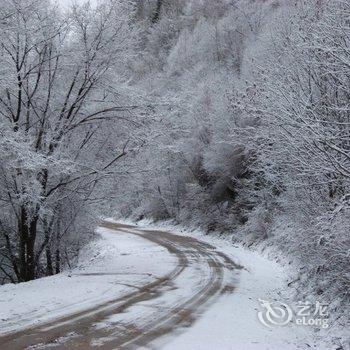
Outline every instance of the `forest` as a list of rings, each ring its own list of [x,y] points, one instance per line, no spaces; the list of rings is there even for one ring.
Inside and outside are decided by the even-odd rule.
[[[135,220],[171,221],[189,228],[201,228],[208,234],[225,236],[228,232],[233,233],[233,242],[254,250],[269,250],[270,254],[295,267],[295,274],[289,285],[298,297],[312,295],[328,303],[336,313],[339,322],[349,322],[350,277],[350,3],[346,0],[109,0],[75,5],[63,12],[52,0],[0,0],[0,284],[24,282],[58,273],[74,265],[82,247],[94,238],[94,228],[101,217],[110,216]]]

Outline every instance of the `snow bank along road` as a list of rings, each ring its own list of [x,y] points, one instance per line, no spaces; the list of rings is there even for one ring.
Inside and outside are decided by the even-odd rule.
[[[73,286],[76,277],[83,294],[87,284],[97,285],[100,278],[102,286],[108,279],[109,290],[101,291],[97,288],[95,292],[102,294],[100,300],[92,288],[89,292],[94,295],[89,299],[82,300],[83,309],[79,311],[79,300],[74,301],[78,296],[72,292],[72,304],[59,306],[54,309],[47,308],[48,317],[38,314],[39,321],[36,325],[28,314],[20,315],[19,320],[9,318],[0,331],[0,350],[33,349],[131,349],[144,347],[164,335],[175,334],[181,328],[190,326],[197,317],[220,295],[233,292],[235,288],[235,278],[241,268],[226,255],[208,244],[191,237],[182,236],[160,231],[141,230],[131,226],[108,222],[101,224],[103,236],[118,247],[118,240],[122,245],[127,236],[129,247],[139,246],[141,240],[147,240],[151,245],[129,252],[125,251],[119,259],[109,263],[102,259],[104,266],[99,267],[98,260],[89,267],[74,271],[61,282],[53,280],[56,289],[50,292],[59,294],[64,292],[68,277]],[[128,267],[123,266],[123,259],[129,259]],[[43,291],[44,297],[51,291]],[[115,288],[114,298],[111,286]],[[28,310],[35,318],[35,313]],[[53,320],[49,315],[52,310]],[[21,298],[27,298],[24,293]]]

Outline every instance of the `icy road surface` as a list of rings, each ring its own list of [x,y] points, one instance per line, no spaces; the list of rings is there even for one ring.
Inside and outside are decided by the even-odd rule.
[[[0,287],[0,350],[47,349],[99,349],[103,350],[122,349],[206,350],[217,349],[221,350],[305,349],[312,347],[307,331],[292,324],[285,327],[269,329],[259,323],[257,316],[258,298],[276,298],[283,275],[276,265],[264,258],[242,250],[226,249],[190,236],[137,227],[106,221],[99,230],[101,240],[93,243],[85,253],[87,260],[72,272],[17,285],[7,285]]]

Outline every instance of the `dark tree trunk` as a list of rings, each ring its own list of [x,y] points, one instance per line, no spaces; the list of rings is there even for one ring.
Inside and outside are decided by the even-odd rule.
[[[35,249],[35,244],[37,232],[37,226],[38,218],[35,214],[35,216],[31,221],[29,225],[29,237],[27,245],[27,281],[29,281],[35,279],[36,275],[36,270]]]
[[[61,261],[60,250],[59,245],[56,250],[55,259],[55,272],[56,274],[60,273],[61,267]]]
[[[53,267],[53,265],[51,253],[51,248],[49,243],[46,247],[45,251],[46,255],[47,266],[46,267],[46,272],[47,276],[50,276],[54,274]]]
[[[36,214],[32,219],[28,219],[27,209],[23,206],[20,211],[20,218],[18,226],[19,236],[20,263],[19,274],[19,278],[20,282],[29,281],[35,279],[36,269],[35,248],[35,244],[37,232],[37,227],[38,217]]]
[[[20,219],[18,225],[19,247],[20,258],[19,265],[19,278],[20,282],[22,282],[26,280],[26,246],[28,238],[28,231],[26,222],[27,222],[26,214],[26,210],[23,206],[20,210]]]
[[[164,0],[157,0],[156,9],[153,15],[152,19],[152,23],[155,24],[159,21],[162,7]]]

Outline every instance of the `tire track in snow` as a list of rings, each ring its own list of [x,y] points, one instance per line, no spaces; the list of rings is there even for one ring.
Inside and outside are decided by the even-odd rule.
[[[217,252],[213,246],[190,237],[181,236],[159,231],[140,230],[128,225],[122,225],[109,222],[104,222],[101,226],[110,229],[136,235],[160,245],[177,257],[178,262],[175,268],[168,274],[154,281],[123,297],[96,307],[51,322],[45,325],[30,328],[24,331],[10,334],[0,338],[0,349],[6,350],[39,349],[99,349],[103,350],[139,348],[148,344],[159,337],[176,332],[181,327],[189,327],[200,315],[202,311],[222,293],[234,291],[232,284],[227,285],[224,274],[241,268],[221,252]],[[197,282],[190,286],[188,295],[181,295],[181,284],[175,285],[182,276],[192,271],[196,271]],[[141,311],[142,316],[128,321],[128,309],[150,307],[148,312]],[[95,327],[100,323],[116,316],[120,317],[119,321],[112,323],[110,327]],[[169,301],[163,298],[169,294],[173,294],[174,298]]]

